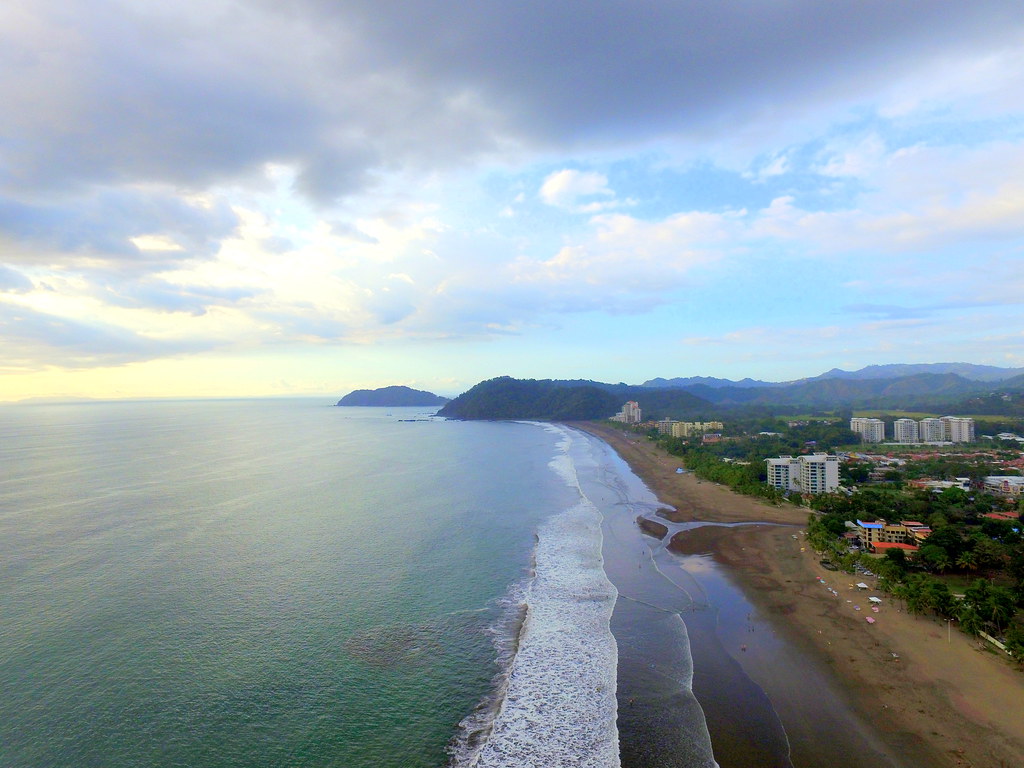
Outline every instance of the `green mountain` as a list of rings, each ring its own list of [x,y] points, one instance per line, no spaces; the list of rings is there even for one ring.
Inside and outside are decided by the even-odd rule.
[[[680,389],[654,390],[626,385],[584,381],[536,380],[521,380],[508,377],[500,377],[479,383],[447,404],[437,415],[460,419],[534,419],[548,421],[588,420],[609,418],[619,411],[627,400],[638,400],[646,415],[652,417],[702,412],[711,407],[709,403]]]
[[[448,398],[442,397],[426,391],[417,390],[404,386],[390,386],[372,390],[356,390],[348,394],[337,402],[337,406],[407,407],[414,406],[439,406],[448,402]]]

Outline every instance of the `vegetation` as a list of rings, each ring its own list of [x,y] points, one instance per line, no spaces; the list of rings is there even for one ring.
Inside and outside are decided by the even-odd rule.
[[[624,402],[642,395],[649,406],[674,415],[698,414],[709,407],[706,402],[682,390],[652,390],[620,384],[612,385],[586,381],[524,380],[507,377],[500,377],[479,383],[447,404],[438,415],[461,419],[534,419],[552,421],[596,420],[609,418],[619,410]]]
[[[439,415],[463,419],[511,419],[578,420],[606,418],[615,413],[621,405],[620,397],[594,386],[562,386],[552,381],[519,380],[508,377],[501,377],[480,383],[448,403],[439,411]]]
[[[846,529],[845,520],[850,513],[865,518],[885,507],[885,497],[899,508],[900,494],[894,491],[886,493],[857,493],[838,504],[823,498],[814,505],[823,511],[810,515],[808,533],[810,544],[839,569],[852,573],[860,566],[878,575],[878,588],[903,602],[909,612],[916,614],[930,614],[956,623],[960,630],[973,636],[983,632],[1002,639],[1018,664],[1024,665],[1024,544],[1020,522],[979,519],[964,509],[972,501],[964,491],[953,489],[933,496],[933,509],[942,510],[916,517],[943,515],[943,522],[912,557],[902,550],[889,551],[883,558],[852,550],[838,537]],[[918,506],[929,499],[916,497]],[[958,507],[963,514],[953,513]]]
[[[998,451],[969,454],[945,454],[906,462],[890,471],[893,476],[886,482],[867,482],[872,465],[866,462],[849,462],[842,466],[843,492],[802,498],[794,494],[787,500],[795,504],[807,503],[814,511],[810,516],[808,534],[812,546],[836,568],[853,574],[860,567],[879,575],[879,587],[904,603],[911,613],[929,613],[951,621],[968,634],[984,632],[1001,639],[1016,659],[1024,666],[1024,525],[1021,520],[998,520],[984,516],[995,511],[1024,511],[1024,500],[1015,508],[1012,502],[976,490],[966,491],[956,486],[938,493],[903,485],[906,480],[919,477],[943,478],[968,477],[977,482],[986,475],[1000,473],[994,463],[1001,455]],[[853,439],[844,423],[834,418],[806,419],[789,426],[787,422],[759,417],[727,423],[723,440],[704,445],[699,437],[686,439],[668,437],[651,430],[647,434],[701,478],[780,504],[788,496],[766,485],[764,458],[817,450],[831,450]],[[847,524],[857,520],[915,520],[931,527],[933,532],[915,554],[896,549],[882,557],[852,550],[842,536],[850,529]],[[1005,455],[1019,456],[1019,450]]]
[[[449,399],[426,391],[417,390],[404,386],[390,386],[372,390],[356,390],[346,395],[337,402],[337,406],[365,406],[388,407],[424,406],[444,405]]]

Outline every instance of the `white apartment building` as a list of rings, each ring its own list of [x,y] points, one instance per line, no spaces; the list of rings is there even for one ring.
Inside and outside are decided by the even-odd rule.
[[[945,416],[940,419],[944,426],[944,440],[955,443],[962,442],[974,442],[975,436],[975,424],[973,419],[968,418]]]
[[[629,424],[639,424],[642,420],[641,408],[636,401],[627,401],[624,405],[621,411],[613,417],[611,420]]]
[[[894,438],[897,443],[915,443],[919,442],[919,425],[917,421],[905,418],[901,418],[894,421]]]
[[[885,438],[885,425],[882,420],[875,418],[856,417],[851,419],[850,424],[850,430],[860,435],[863,442],[883,442]]]
[[[787,491],[795,489],[798,476],[798,466],[796,461],[792,456],[784,455],[777,458],[769,458],[765,459],[767,466],[767,484],[780,490]]]
[[[836,490],[839,486],[838,456],[825,453],[815,453],[810,455],[801,455],[794,457],[786,455],[765,460],[767,465],[767,484],[785,491],[794,491],[811,494],[829,493]]]
[[[713,421],[707,422],[677,422],[672,426],[672,437],[688,437],[709,432],[721,432],[724,427],[723,422]]]
[[[924,418],[919,423],[919,440],[926,443],[941,442],[945,441],[945,426],[941,420],[936,418]]]
[[[664,435],[672,435],[674,427],[678,422],[667,417],[656,422],[656,427],[659,434]]]

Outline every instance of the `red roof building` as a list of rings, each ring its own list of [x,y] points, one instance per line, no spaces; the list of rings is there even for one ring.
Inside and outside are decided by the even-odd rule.
[[[885,551],[899,549],[908,552],[916,552],[918,547],[910,544],[893,542],[872,542],[867,545],[869,550],[873,552],[880,552],[884,553]]]

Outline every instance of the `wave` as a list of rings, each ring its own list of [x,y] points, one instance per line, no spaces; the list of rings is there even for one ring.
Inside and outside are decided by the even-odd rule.
[[[451,752],[451,765],[457,768],[522,768],[559,765],[583,768],[619,768],[616,691],[617,647],[609,623],[618,592],[603,572],[601,513],[583,494],[569,452],[573,441],[569,431],[549,424],[543,427],[562,435],[550,468],[570,486],[579,490],[580,500],[539,526],[533,572],[523,594],[524,615],[513,651],[499,680],[495,697],[464,720]]]

